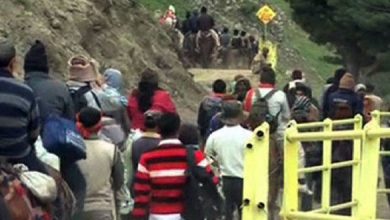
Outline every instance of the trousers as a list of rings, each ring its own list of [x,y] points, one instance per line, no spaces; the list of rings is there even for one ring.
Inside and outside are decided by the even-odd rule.
[[[226,220],[233,220],[233,214],[235,210],[238,210],[239,214],[239,219],[241,219],[241,209],[243,194],[243,178],[223,176],[225,177],[222,177],[223,183],[223,191],[225,198],[225,204]]]

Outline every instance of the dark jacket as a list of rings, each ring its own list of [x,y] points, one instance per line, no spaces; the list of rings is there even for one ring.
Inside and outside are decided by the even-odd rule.
[[[198,27],[200,31],[208,31],[213,28],[215,24],[214,20],[210,15],[206,14],[201,14],[198,19],[197,21]]]
[[[334,113],[332,111],[336,109],[336,105],[339,103],[343,103],[348,104],[351,108],[353,112],[353,115],[359,114],[363,115],[363,107],[364,109],[363,101],[358,95],[358,94],[351,90],[345,89],[338,89],[337,91],[329,95],[328,99],[329,107],[327,114],[331,118]]]
[[[236,36],[234,36],[231,41],[231,45],[233,49],[238,49],[242,48],[242,42],[240,37]]]
[[[226,33],[223,33],[220,38],[221,44],[224,48],[228,48],[230,46],[231,38],[230,34]]]
[[[191,17],[189,21],[190,29],[190,31],[193,33],[197,33],[199,29],[198,28],[198,18],[199,18],[196,14],[196,16],[194,15],[192,16]]]
[[[73,120],[75,118],[75,114],[73,110],[73,104],[69,93],[65,83],[63,83],[50,77],[47,73],[41,72],[27,72],[25,78],[27,86],[28,85],[31,87],[37,100],[39,105],[41,118],[43,119],[51,114],[56,114],[62,117]]]

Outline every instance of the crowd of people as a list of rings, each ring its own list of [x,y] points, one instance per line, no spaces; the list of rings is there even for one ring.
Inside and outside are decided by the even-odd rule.
[[[276,200],[282,184],[282,166],[285,128],[292,118],[299,123],[319,121],[325,118],[338,119],[351,118],[358,114],[362,115],[365,122],[370,120],[370,111],[382,109],[383,100],[374,94],[374,85],[356,84],[353,75],[343,68],[336,70],[334,78],[328,80],[320,102],[315,99],[302,71],[296,70],[291,73],[291,81],[279,91],[275,71],[269,66],[262,67],[259,73],[259,84],[253,88],[249,79],[238,75],[231,84],[219,79],[212,84],[212,92],[200,102],[196,125],[182,122],[170,93],[159,87],[159,73],[147,67],[141,74],[137,88],[128,93],[124,88],[123,77],[119,70],[111,68],[101,71],[98,60],[82,55],[75,55],[68,60],[68,82],[62,82],[51,76],[45,46],[40,40],[34,43],[24,57],[24,80],[17,79],[15,75],[17,68],[15,47],[9,40],[0,40],[0,156],[2,163],[15,164],[25,164],[29,170],[48,174],[48,165],[58,170],[72,191],[77,201],[72,219],[98,220],[125,219],[174,220],[217,219],[223,216],[227,220],[235,219],[234,214],[239,217],[242,209],[245,154],[244,150],[253,130],[265,121],[270,124],[271,140],[271,157],[277,177],[272,183],[273,190],[270,206],[281,206]],[[63,154],[48,148],[48,128],[54,117],[61,118],[57,122],[71,130],[71,123],[83,140],[84,156],[72,155],[73,150]],[[337,203],[349,200],[351,187],[347,180],[352,178],[349,170],[342,169],[334,173],[334,188],[339,195],[331,201]],[[322,164],[321,146],[309,143],[302,145],[300,152],[300,167]],[[317,176],[300,176],[301,191],[309,194],[316,189]],[[335,147],[334,158],[343,161],[352,156],[349,143],[336,142],[344,148]],[[221,42],[224,46],[230,39],[222,34]],[[69,142],[66,147],[80,146],[76,143]],[[310,206],[311,201],[302,201],[303,205]],[[43,150],[49,151],[43,155],[36,152]],[[186,22],[191,23],[191,17]],[[226,28],[224,34],[229,34]],[[340,185],[337,181],[345,183]]]
[[[201,45],[204,41],[208,41],[207,36],[211,36],[214,43],[211,49],[213,55],[219,57],[224,62],[225,66],[228,58],[228,52],[231,50],[236,50],[241,54],[239,55],[249,59],[250,61],[245,63],[245,67],[250,63],[258,51],[259,43],[255,36],[251,35],[248,35],[246,31],[235,29],[232,31],[227,27],[217,27],[215,20],[212,15],[210,15],[206,7],[202,7],[199,12],[198,10],[188,11],[186,13],[185,19],[181,22],[177,16],[175,8],[171,4],[160,20],[160,24],[167,26],[176,33],[180,32],[181,40],[178,41],[179,48],[183,48],[184,55],[189,59],[193,58],[195,52],[200,52]]]

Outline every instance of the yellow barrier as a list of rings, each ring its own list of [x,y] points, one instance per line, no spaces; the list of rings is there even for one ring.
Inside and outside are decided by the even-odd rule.
[[[252,138],[248,143],[245,154],[244,172],[243,213],[243,219],[258,220],[268,220],[268,184],[269,180],[268,176],[269,168],[269,125],[266,123],[256,129]]]
[[[371,121],[363,128],[363,121],[361,116],[357,116],[353,119],[333,121],[328,119],[323,122],[300,124],[291,121],[285,133],[284,162],[284,182],[283,207],[281,213],[282,219],[287,220],[295,219],[304,220],[376,220],[377,202],[377,193],[390,193],[390,189],[377,189],[377,178],[379,174],[379,164],[381,156],[390,156],[390,151],[380,151],[380,140],[384,138],[390,138],[390,128],[381,128],[381,117],[390,117],[390,113],[373,112]],[[261,125],[255,132],[246,152],[244,184],[244,195],[243,220],[268,220],[267,204],[268,194],[269,131],[268,125]],[[312,173],[315,172],[322,172],[322,199],[320,208],[305,212],[299,210],[298,176],[302,173]],[[343,167],[352,167],[352,200],[342,204],[331,205],[331,178],[332,170]],[[323,142],[323,165],[298,169],[299,150],[301,142],[318,141]],[[332,163],[332,144],[333,140],[353,140],[353,153],[352,160]],[[345,208],[351,208],[351,216],[342,216],[331,213]],[[335,130],[335,126],[350,125],[351,130]],[[322,128],[321,132],[316,131],[312,132],[301,130],[314,128]]]
[[[328,119],[322,122],[303,124],[298,124],[291,122],[289,127],[286,131],[285,140],[284,175],[285,183],[284,194],[282,215],[284,219],[325,219],[329,220],[334,219],[356,219],[357,213],[357,194],[359,185],[361,164],[360,161],[361,150],[360,149],[364,133],[362,129],[362,116],[357,116],[353,119],[336,121],[332,121]],[[298,189],[298,173],[305,173],[318,172],[322,170],[322,197],[321,208],[310,212],[303,212],[299,211],[298,200],[299,200]],[[331,175],[332,169],[337,169],[343,167],[352,167],[352,177],[353,181],[352,190],[352,201],[343,204],[339,204],[332,206],[330,205],[331,185]],[[298,169],[298,152],[302,141],[323,141],[323,164],[320,166]],[[353,159],[350,161],[345,161],[332,164],[331,154],[332,154],[332,140],[353,140]],[[352,217],[339,216],[335,218],[329,213],[339,210],[352,207]],[[334,130],[334,126],[353,125],[353,130],[342,130],[340,131]],[[298,132],[304,128],[323,128],[322,132]]]

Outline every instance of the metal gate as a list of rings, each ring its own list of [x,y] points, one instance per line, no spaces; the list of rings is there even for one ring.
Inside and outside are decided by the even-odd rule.
[[[381,138],[390,138],[390,128],[381,128],[381,121],[383,117],[390,117],[390,113],[373,112],[371,121],[363,128],[361,115],[351,119],[334,121],[327,119],[323,122],[299,124],[292,121],[285,132],[284,153],[284,182],[283,205],[280,215],[282,219],[317,220],[376,220],[377,202],[377,193],[390,193],[390,189],[377,189],[380,156],[390,156],[390,152],[381,151],[380,144]],[[254,133],[253,138],[248,145],[245,160],[243,220],[268,220],[268,184],[269,140],[268,125],[261,125]],[[321,171],[322,175],[321,203],[317,209],[308,211],[299,211],[298,175],[302,173],[312,173]],[[338,169],[352,166],[352,200],[341,204],[331,205],[331,178],[332,170]],[[299,149],[302,142],[315,142],[322,142],[322,166],[298,168]],[[332,163],[332,142],[340,140],[353,140],[353,153],[352,160]],[[351,216],[336,215],[331,213],[351,207]],[[341,130],[334,129],[341,125],[348,128]],[[314,131],[307,131],[307,129],[314,129]]]

